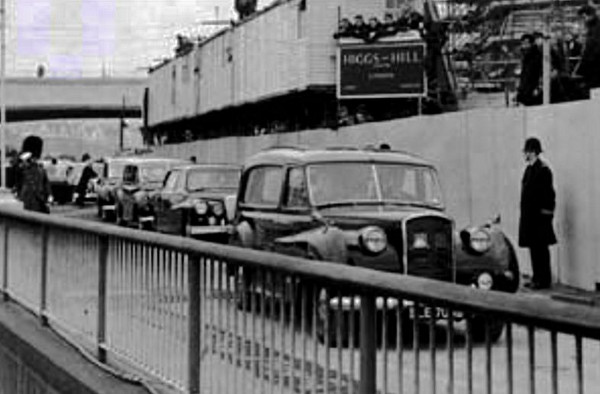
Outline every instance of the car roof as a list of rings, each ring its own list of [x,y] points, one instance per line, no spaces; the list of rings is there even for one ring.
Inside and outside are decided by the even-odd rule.
[[[262,151],[249,159],[246,163],[246,167],[269,164],[274,165],[299,165],[313,163],[342,162],[368,162],[393,163],[399,163],[433,167],[432,163],[416,155],[405,152],[393,150],[384,150],[366,147],[362,149],[349,147],[312,148],[292,147],[273,147]]]
[[[141,158],[132,158],[128,160],[125,162],[129,165],[147,164],[154,163],[167,163],[184,164],[188,162],[185,160],[180,159],[164,158],[159,158],[153,157],[143,158],[139,157]]]
[[[241,166],[236,164],[226,163],[221,164],[219,163],[195,163],[197,164],[192,164],[180,165],[173,168],[175,170],[192,170],[196,169],[217,168],[223,168],[239,170],[241,169]]]

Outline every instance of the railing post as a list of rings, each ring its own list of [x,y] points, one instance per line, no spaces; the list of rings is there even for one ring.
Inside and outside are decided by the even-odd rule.
[[[376,392],[376,341],[377,329],[375,309],[376,310],[375,296],[370,295],[361,295],[360,312],[360,356],[361,358],[359,394],[372,394]]]
[[[41,263],[41,278],[40,301],[40,306],[39,317],[42,325],[47,327],[48,323],[48,319],[46,314],[47,310],[48,277],[48,247],[49,231],[48,226],[43,225],[42,230],[42,240]]]
[[[201,261],[198,255],[190,254],[188,260],[188,278],[189,300],[188,306],[189,308],[188,314],[189,318],[188,325],[188,394],[196,394],[200,393],[200,383],[201,379],[200,372],[200,364],[201,360],[200,356],[201,320],[201,302],[200,298],[201,268]]]
[[[97,341],[98,361],[105,363],[107,359],[106,344],[107,334],[106,336],[107,322],[106,316],[107,304],[107,274],[108,256],[109,240],[108,236],[99,236],[98,277],[98,292]]]
[[[8,293],[9,263],[9,237],[10,227],[6,218],[4,220],[4,236],[3,243],[4,241],[3,257],[2,255],[3,261],[2,260],[3,268],[3,278],[2,283],[3,301],[9,301],[10,297]]]

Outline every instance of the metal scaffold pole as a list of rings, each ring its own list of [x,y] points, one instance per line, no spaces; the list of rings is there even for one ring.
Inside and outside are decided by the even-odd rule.
[[[6,105],[5,82],[6,50],[6,0],[0,0],[0,163],[1,171],[0,175],[1,179],[0,188],[5,189],[7,184],[6,179],[7,174],[6,155]]]

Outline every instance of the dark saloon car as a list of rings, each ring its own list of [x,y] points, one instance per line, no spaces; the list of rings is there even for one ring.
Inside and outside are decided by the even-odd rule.
[[[162,187],[164,179],[167,173],[173,168],[188,163],[185,161],[176,159],[156,158],[136,158],[127,163],[124,167],[122,181],[116,191],[116,220],[119,225],[133,225],[143,228],[151,226],[154,220],[152,208],[150,201],[150,195]]]
[[[418,157],[401,152],[342,148],[311,150],[296,148],[272,148],[255,155],[245,164],[239,190],[232,242],[245,247],[260,249],[318,260],[323,260],[399,274],[406,274],[490,290],[513,292],[518,289],[519,269],[513,248],[506,236],[492,223],[455,232],[453,219],[446,214],[437,172],[433,165]],[[473,318],[473,338],[483,339],[485,330],[483,318]],[[447,310],[437,309],[418,312],[420,316],[447,317]],[[323,313],[319,312],[317,326],[321,336],[328,335],[335,341],[335,332],[324,332]],[[503,324],[498,321],[491,329],[491,338],[495,340],[502,334]],[[406,311],[409,316],[416,312],[407,304]],[[252,283],[252,271],[243,274]],[[351,299],[344,299],[342,305],[350,307]],[[339,299],[330,299],[330,306],[339,304]],[[330,322],[336,320],[336,314],[331,310]],[[330,329],[335,330],[335,324],[329,324]]]
[[[154,226],[158,231],[205,239],[227,241],[230,220],[235,209],[235,202],[241,171],[239,166],[224,164],[193,164],[179,167],[172,169],[165,179],[163,188],[154,194],[151,200],[152,207],[155,217]]]
[[[128,158],[106,158],[104,161],[103,166],[94,185],[94,191],[97,197],[97,209],[98,217],[107,220],[114,220],[116,207],[116,190],[121,183],[123,175],[123,171],[126,164],[132,162],[132,159]]]

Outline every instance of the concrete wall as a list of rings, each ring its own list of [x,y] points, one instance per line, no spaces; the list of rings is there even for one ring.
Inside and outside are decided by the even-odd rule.
[[[95,157],[115,154],[119,147],[119,119],[86,119],[84,120],[56,120],[9,123],[7,129],[7,142],[8,146],[18,150],[24,138],[32,134],[40,136],[44,139],[44,155],[70,154],[80,158],[84,151]],[[127,119],[128,126],[124,131],[124,147],[129,148],[143,146],[140,130],[142,120],[136,119]]]
[[[480,222],[498,213],[502,216],[502,225],[513,241],[517,239],[520,186],[524,163],[521,151],[524,139],[528,136],[540,136],[545,152],[544,156],[554,170],[557,193],[557,209],[555,222],[559,243],[553,250],[554,272],[561,283],[592,290],[600,280],[600,269],[595,259],[600,253],[600,205],[595,202],[600,196],[600,159],[596,153],[600,150],[600,136],[597,131],[600,120],[600,99],[528,109],[520,108],[478,110],[346,127],[338,131],[320,130],[265,136],[228,138],[162,147],[155,154],[184,157],[195,155],[202,161],[243,163],[246,157],[274,144],[300,144],[312,146],[345,145],[360,146],[370,143],[389,142],[394,148],[414,152],[432,161],[438,166],[444,187],[448,212],[454,216],[458,226]],[[528,253],[519,249],[523,271],[530,272]]]

